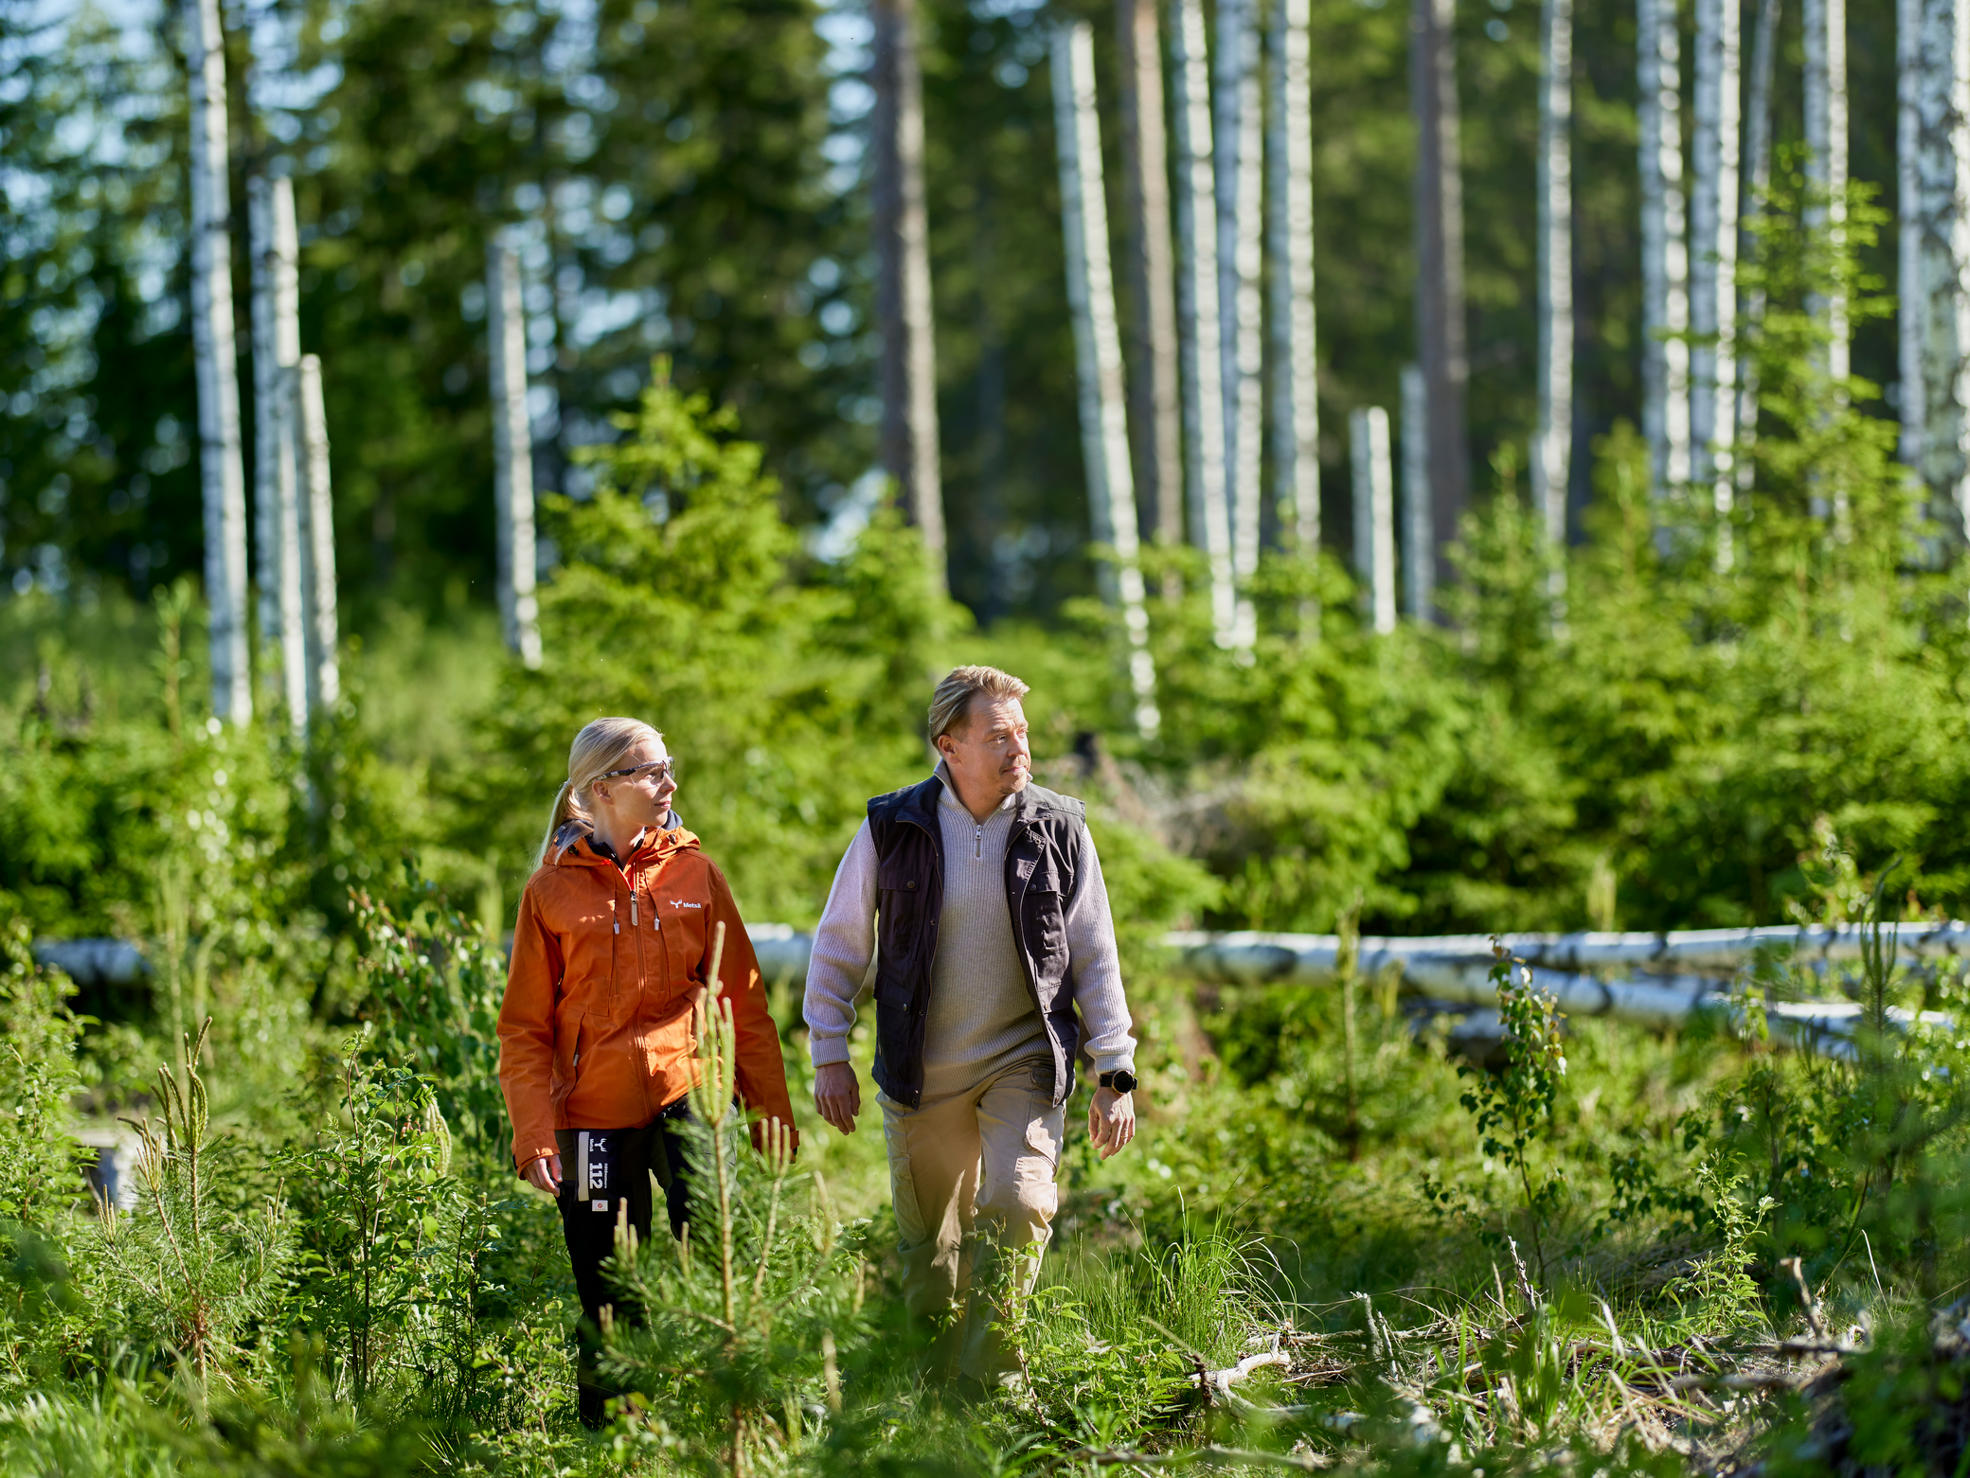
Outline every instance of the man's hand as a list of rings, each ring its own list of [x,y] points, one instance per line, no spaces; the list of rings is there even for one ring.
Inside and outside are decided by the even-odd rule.
[[[1132,1096],[1108,1087],[1098,1087],[1093,1096],[1089,1111],[1089,1131],[1094,1144],[1104,1161],[1125,1147],[1135,1137],[1136,1119]]]
[[[525,1168],[524,1175],[530,1184],[550,1195],[557,1195],[562,1181],[562,1163],[558,1152],[534,1159]]]
[[[860,1105],[859,1082],[852,1066],[846,1063],[834,1063],[816,1069],[814,1093],[816,1107],[823,1120],[844,1134],[853,1134]]]

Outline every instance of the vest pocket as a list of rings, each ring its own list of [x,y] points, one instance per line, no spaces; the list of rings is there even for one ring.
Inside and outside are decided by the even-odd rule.
[[[1056,983],[1066,974],[1068,952],[1065,923],[1065,903],[1063,895],[1057,890],[1029,888],[1025,896],[1023,912],[1027,947],[1032,957],[1037,978],[1042,985]]]

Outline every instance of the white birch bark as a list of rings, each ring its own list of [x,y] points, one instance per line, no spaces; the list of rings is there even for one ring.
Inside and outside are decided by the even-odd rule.
[[[1263,132],[1257,0],[1220,0],[1216,14],[1214,137],[1217,155],[1215,179],[1219,262],[1220,349],[1225,407],[1227,488],[1231,524],[1233,573],[1237,591],[1235,646],[1250,647],[1254,634],[1254,614],[1247,587],[1258,566],[1263,422],[1262,258]]]
[[[529,668],[538,667],[541,657],[535,586],[535,547],[531,428],[528,407],[527,345],[518,256],[511,248],[495,239],[488,251],[487,298],[494,436],[499,608],[505,642]]]
[[[1810,188],[1804,224],[1809,231],[1824,231],[1836,247],[1844,245],[1849,145],[1845,17],[1845,0],[1803,0],[1802,13],[1805,49],[1804,86],[1804,121],[1807,150],[1806,171]],[[1845,295],[1837,291],[1810,296],[1807,311],[1824,319],[1829,337],[1819,362],[1839,396],[1851,369],[1850,333]],[[1836,537],[1843,537],[1848,525],[1848,492],[1837,484],[1828,488],[1815,477],[1812,510],[1820,518],[1831,513]]]
[[[1844,240],[1849,162],[1849,118],[1844,0],[1802,0],[1805,49],[1804,114],[1808,180],[1821,200],[1809,201],[1806,216],[1807,228],[1827,230],[1837,243]],[[1845,298],[1837,295],[1815,300],[1812,307],[1826,317],[1831,336],[1824,367],[1837,384],[1850,374],[1850,339]]]
[[[1404,364],[1400,373],[1401,411],[1400,438],[1401,489],[1404,537],[1401,558],[1404,587],[1404,613],[1418,622],[1431,619],[1434,610],[1435,556],[1434,504],[1429,475],[1429,442],[1427,385],[1420,365]]]
[[[339,701],[338,620],[333,512],[328,439],[320,362],[314,354],[300,356],[296,378],[303,474],[302,504],[305,511],[310,692],[312,711],[330,715]]]
[[[279,604],[280,506],[279,482],[283,459],[282,416],[279,401],[280,370],[275,343],[271,201],[266,178],[255,174],[246,180],[251,303],[250,307],[255,435],[253,494],[252,559],[260,640],[264,648],[278,648],[282,633]]]
[[[254,177],[248,181],[253,297],[254,390],[256,418],[255,502],[255,561],[263,648],[278,650],[284,703],[295,731],[306,729],[308,716],[307,636],[305,626],[298,488],[300,473],[294,380],[299,356],[297,247],[291,180]]]
[[[1104,597],[1122,611],[1127,639],[1135,724],[1143,737],[1154,737],[1160,724],[1140,562],[1121,342],[1115,310],[1096,93],[1092,31],[1085,21],[1057,26],[1053,34],[1051,62],[1069,294],[1078,370],[1080,420],[1093,536],[1113,550],[1113,561],[1103,560],[1098,571]]]
[[[1741,205],[1739,244],[1740,258],[1750,249],[1744,223],[1763,213],[1769,193],[1772,139],[1772,89],[1775,70],[1776,39],[1781,10],[1780,0],[1759,0],[1748,94],[1745,136],[1745,170],[1747,177]],[[1756,360],[1743,357],[1738,366],[1736,484],[1741,497],[1753,490],[1754,462],[1749,453],[1756,440],[1758,415]],[[1765,316],[1766,298],[1762,287],[1746,292],[1740,317],[1740,333],[1755,332]]]
[[[1897,106],[1896,158],[1898,238],[1897,283],[1899,458],[1912,469],[1922,468],[1924,418],[1927,405],[1923,343],[1927,316],[1921,288],[1924,261],[1922,172],[1921,163],[1924,0],[1896,0]]]
[[[1388,416],[1380,406],[1354,410],[1350,422],[1355,569],[1360,588],[1363,612],[1378,635],[1393,631],[1396,623],[1395,549]]]
[[[1546,0],[1543,17],[1538,170],[1539,209],[1538,216],[1538,418],[1531,469],[1533,492],[1553,561],[1550,594],[1557,601],[1564,596],[1565,567],[1561,555],[1566,543],[1568,490],[1570,482],[1573,405],[1572,182],[1571,176],[1572,0]],[[1404,447],[1409,439],[1405,373]]]
[[[1183,403],[1185,479],[1192,540],[1206,555],[1214,635],[1219,647],[1234,647],[1237,635],[1237,602],[1231,552],[1231,525],[1227,500],[1213,143],[1204,22],[1200,0],[1172,0],[1171,24],[1173,115],[1177,181],[1176,208],[1179,259],[1179,356]]]
[[[1740,180],[1740,0],[1696,0],[1695,123],[1692,211],[1691,326],[1697,340],[1692,353],[1691,394],[1692,474],[1698,486],[1708,486],[1717,523],[1719,568],[1729,568],[1731,557],[1730,515],[1735,503],[1736,482],[1732,461],[1736,415],[1736,266],[1738,251]]]
[[[252,717],[252,688],[247,636],[248,575],[246,515],[230,255],[229,142],[223,37],[217,0],[186,0],[186,21],[191,133],[191,287],[201,463],[205,585],[210,614],[210,655],[214,715],[238,725]]]
[[[1310,560],[1319,550],[1321,525],[1314,249],[1309,37],[1310,0],[1275,0],[1272,21],[1272,108],[1269,115],[1267,220],[1271,299],[1269,330],[1272,342],[1272,460],[1282,526],[1289,530],[1292,546]]]
[[[1970,510],[1970,385],[1966,385],[1966,355],[1970,353],[1970,0],[1923,0],[1917,108],[1920,270],[1916,286],[1921,310],[1923,417],[1920,471],[1932,497],[1932,516],[1956,544],[1964,541]]]
[[[272,303],[275,331],[274,351],[279,368],[278,405],[281,422],[281,474],[279,478],[279,612],[284,697],[294,724],[305,727],[310,713],[308,614],[310,557],[306,542],[307,521],[305,507],[306,475],[301,437],[298,381],[300,356],[298,228],[291,177],[279,176],[271,182]]]
[[[1675,0],[1637,0],[1638,108],[1643,304],[1643,433],[1651,452],[1651,475],[1658,502],[1690,482],[1690,455],[1687,342],[1678,337],[1688,330],[1688,256],[1685,229],[1680,103],[1680,65]]]

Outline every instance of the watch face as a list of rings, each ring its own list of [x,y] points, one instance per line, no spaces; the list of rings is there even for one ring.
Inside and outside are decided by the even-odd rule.
[[[1109,1085],[1119,1092],[1124,1093],[1132,1093],[1138,1081],[1133,1074],[1125,1070],[1121,1070],[1108,1075]]]

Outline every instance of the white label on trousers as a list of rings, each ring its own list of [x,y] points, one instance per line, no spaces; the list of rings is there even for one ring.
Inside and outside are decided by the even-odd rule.
[[[598,1212],[607,1212],[609,1208],[609,1203],[607,1199],[596,1199],[590,1202],[594,1210]]]

